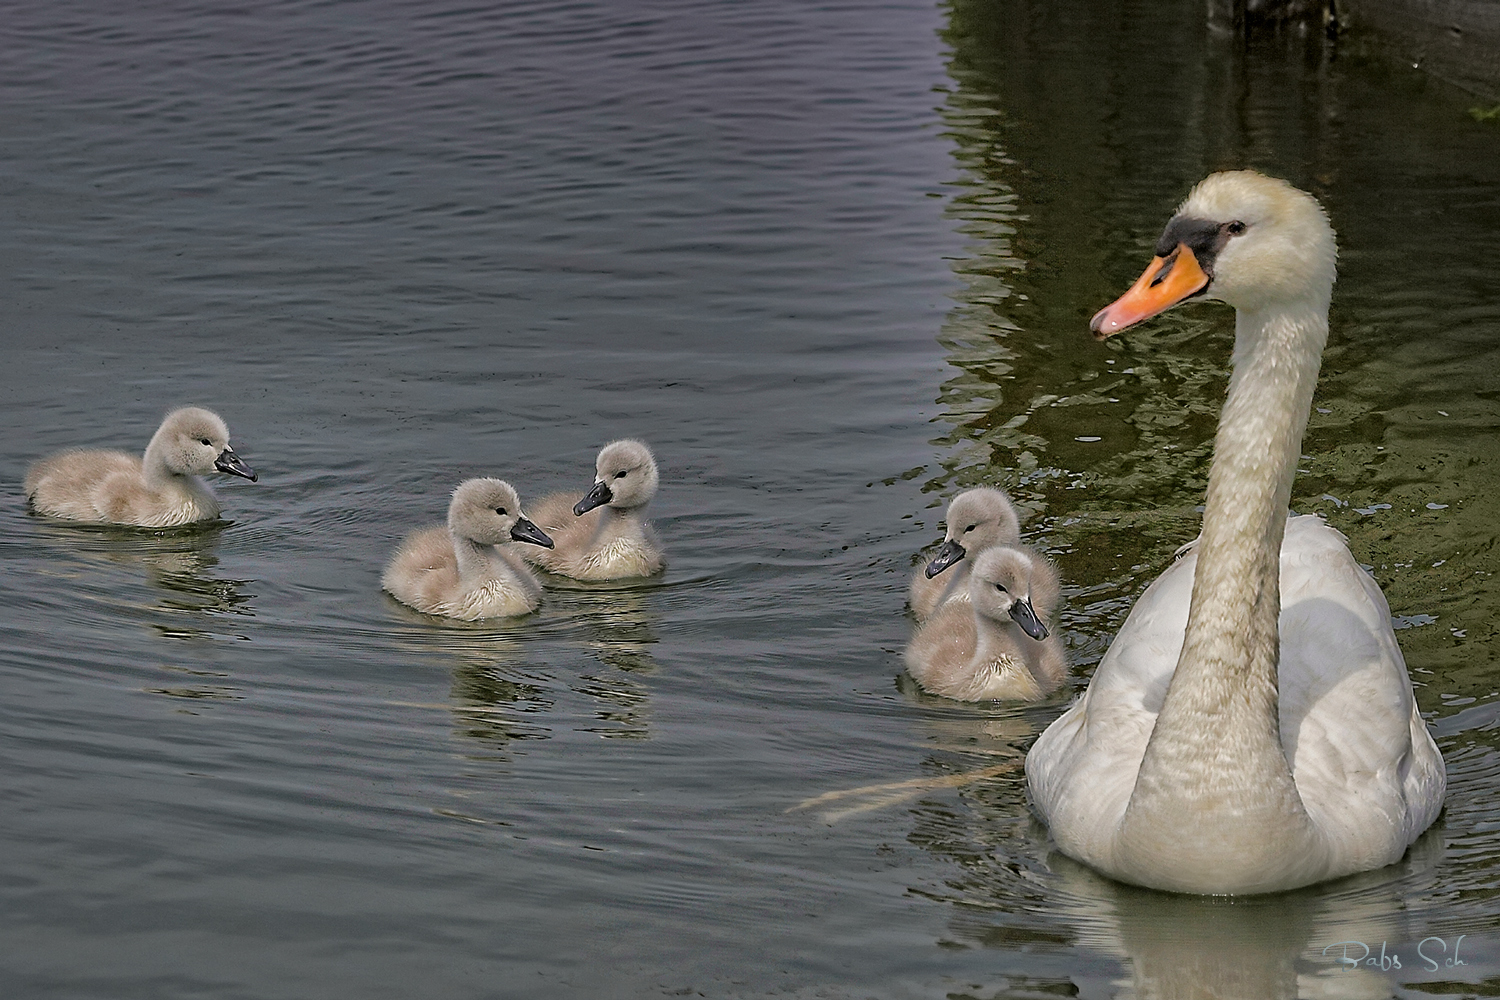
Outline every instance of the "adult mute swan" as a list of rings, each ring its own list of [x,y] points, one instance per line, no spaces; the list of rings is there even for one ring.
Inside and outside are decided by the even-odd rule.
[[[382,586],[398,600],[424,613],[469,620],[526,614],[538,608],[542,588],[520,560],[495,546],[515,540],[550,548],[553,541],[522,514],[519,496],[508,483],[489,477],[465,480],[455,489],[449,508],[447,525],[413,531],[396,551],[382,576]]]
[[[43,515],[85,522],[158,528],[216,519],[221,506],[199,476],[219,471],[256,481],[256,474],[229,446],[229,432],[222,418],[204,408],[186,407],[169,412],[140,457],[113,450],[69,450],[49,456],[30,466],[23,487],[33,509]]]
[[[1019,543],[1019,520],[1009,497],[1002,489],[982,487],[965,491],[952,498],[945,515],[946,529],[944,542],[927,565],[914,574],[909,589],[910,605],[918,620],[923,622],[948,600],[968,601],[969,570],[978,556],[994,545]]]
[[[1060,583],[1055,568],[1040,554],[1015,544],[990,547],[974,560],[967,585],[969,601],[948,600],[916,633],[906,651],[907,671],[927,692],[963,701],[1006,699],[1034,701],[1046,696],[1060,684],[1066,671],[1061,642],[1046,626],[1061,596]]]
[[[1158,889],[1203,894],[1246,894],[1285,890],[1395,863],[1442,809],[1445,765],[1419,714],[1378,584],[1353,559],[1342,535],[1313,516],[1287,518],[1290,492],[1326,335],[1336,253],[1333,231],[1316,200],[1285,183],[1247,170],[1214,174],[1196,186],[1169,222],[1148,268],[1129,291],[1094,317],[1091,327],[1101,339],[1199,294],[1236,307],[1233,373],[1221,416],[1200,537],[1139,599],[1078,702],[1044,732],[1028,754],[1026,770],[1034,805],[1063,852],[1116,879]]]
[[[587,494],[553,494],[535,505],[536,522],[555,539],[556,547],[551,550],[523,549],[521,554],[530,562],[556,574],[588,582],[650,576],[664,570],[665,560],[659,541],[644,514],[659,485],[658,469],[650,448],[639,440],[628,439],[610,442],[597,454],[595,482]]]

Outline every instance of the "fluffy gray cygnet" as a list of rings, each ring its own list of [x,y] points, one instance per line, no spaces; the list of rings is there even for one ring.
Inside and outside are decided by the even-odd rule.
[[[220,505],[200,476],[220,471],[256,481],[256,473],[230,448],[228,427],[218,415],[198,407],[184,407],[168,413],[140,458],[113,450],[68,450],[33,463],[23,485],[32,510],[44,515],[83,522],[159,528],[219,518]]]
[[[578,580],[597,581],[651,576],[665,569],[665,557],[656,534],[645,517],[645,509],[658,489],[658,470],[651,450],[643,441],[628,439],[609,443],[597,454],[595,482],[587,494],[569,493],[549,495],[535,506],[536,522],[555,540],[555,548],[544,550],[527,547],[520,553],[526,560],[550,572]]]
[[[447,525],[418,530],[408,536],[393,556],[383,574],[382,586],[398,600],[424,613],[469,620],[526,614],[538,608],[542,590],[531,571],[513,554],[496,547],[514,541],[550,548],[554,542],[523,515],[518,494],[508,483],[490,477],[463,481],[452,494]]]
[[[919,621],[925,620],[949,600],[967,601],[969,594],[969,573],[975,559],[992,546],[1019,543],[1019,520],[1009,497],[1003,490],[985,487],[968,490],[953,497],[947,511],[945,540],[931,561],[914,573],[909,592],[910,605]]]
[[[1051,563],[1037,552],[1015,544],[992,547],[974,561],[968,585],[969,602],[947,601],[916,633],[906,651],[907,672],[928,692],[962,701],[1002,699],[1037,701],[1058,687],[1066,672],[1063,646],[1047,625],[1061,595],[1059,576]]]

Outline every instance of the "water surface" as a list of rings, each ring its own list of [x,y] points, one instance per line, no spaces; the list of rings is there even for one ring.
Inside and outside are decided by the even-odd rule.
[[[807,5],[775,2],[465,5],[288,1],[253,9],[163,2],[117,10],[4,3],[0,165],[5,350],[0,581],[0,727],[4,727],[0,979],[7,995],[60,997],[553,996],[1168,996],[1226,981],[1246,996],[1457,996],[1499,989],[1494,619],[1500,130],[1468,118],[1466,98],[1343,42],[1273,34],[1244,43],[1208,33],[1197,4]],[[1332,333],[1294,506],[1326,514],[1385,587],[1411,669],[1451,770],[1446,816],[1398,867],[1266,901],[1183,900],[1114,886],[1058,856],[1026,809],[1020,755],[1085,682],[1134,598],[1195,531],[1230,345],[1226,311],[1198,305],[1103,346],[1086,336],[1087,316],[1133,280],[1176,201],[1208,170],[1250,165],[1289,177],[1328,205],[1343,246]],[[664,469],[654,518],[672,560],[662,580],[554,590],[537,616],[471,625],[434,622],[379,593],[379,568],[407,529],[441,519],[450,488],[467,475],[500,474],[528,496],[587,486],[596,448],[623,434],[650,440]],[[900,676],[905,581],[955,490],[982,481],[1011,488],[1068,582],[1069,688],[1041,706],[960,705],[919,695]],[[215,407],[262,481],[220,483],[228,525],[158,534],[65,527],[26,515],[18,486],[30,460],[71,444],[141,448],[165,409],[189,401]],[[1400,972],[1342,972],[1323,948],[1344,940],[1385,941],[1408,960]],[[1432,972],[1414,958],[1422,938],[1463,936],[1464,966]]]

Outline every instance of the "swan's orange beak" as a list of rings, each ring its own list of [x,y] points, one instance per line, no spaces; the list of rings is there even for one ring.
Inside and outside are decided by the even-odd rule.
[[[1125,294],[1096,314],[1089,325],[1096,338],[1102,340],[1134,324],[1157,315],[1205,288],[1211,281],[1186,243],[1179,243],[1176,249],[1166,257],[1154,257],[1143,274]]]

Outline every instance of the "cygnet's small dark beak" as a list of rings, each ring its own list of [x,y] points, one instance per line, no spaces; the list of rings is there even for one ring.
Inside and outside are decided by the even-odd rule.
[[[580,516],[593,509],[612,501],[614,495],[605,481],[597,481],[589,492],[574,506],[573,510],[576,516]]]
[[[1029,600],[1018,600],[1012,603],[1009,609],[1009,614],[1028,636],[1037,641],[1045,639],[1049,633],[1047,627],[1039,621]]]
[[[964,559],[966,555],[966,550],[961,544],[953,540],[948,540],[942,545],[933,559],[927,566],[925,572],[926,577],[930,579],[941,573],[952,565]]]
[[[555,544],[553,540],[528,519],[523,516],[517,519],[510,532],[511,538],[516,541],[532,543],[551,549]]]
[[[248,465],[244,463],[231,447],[226,446],[215,461],[215,468],[219,471],[246,478],[254,482],[258,479],[257,474]]]

